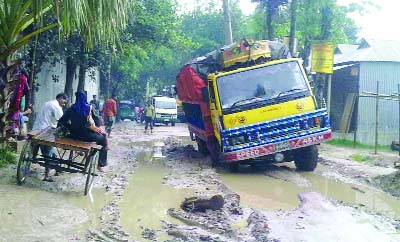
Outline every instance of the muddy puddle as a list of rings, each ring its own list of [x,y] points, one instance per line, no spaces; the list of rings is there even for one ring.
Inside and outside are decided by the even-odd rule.
[[[91,200],[88,196],[82,196],[82,192],[50,192],[42,190],[38,188],[19,186],[15,184],[0,184],[0,215],[1,219],[0,226],[0,241],[57,241],[73,240],[83,238],[86,230],[99,226],[99,218],[101,214],[101,209],[109,199],[104,195],[104,192],[93,188]],[[2,239],[7,237],[7,240]]]
[[[220,175],[223,183],[240,195],[242,204],[251,207],[268,210],[277,210],[281,209],[290,210],[297,208],[300,203],[298,193],[314,191],[319,193],[328,198],[343,202],[347,204],[363,208],[367,210],[382,214],[386,216],[399,219],[400,217],[400,201],[391,196],[379,191],[365,187],[355,186],[321,176],[313,172],[307,172],[299,173],[286,167],[280,169],[279,166],[265,167],[262,171],[257,172],[243,171],[237,174],[228,172],[224,170],[219,170]],[[285,176],[288,177],[292,176],[297,177],[294,182],[282,180],[265,174],[269,174],[271,169],[275,171],[277,170]],[[308,184],[303,187],[303,183]]]
[[[178,208],[181,202],[187,197],[194,196],[192,191],[185,189],[178,189],[172,188],[163,184],[163,178],[166,174],[163,164],[166,161],[162,158],[156,158],[157,154],[157,148],[152,152],[140,152],[137,157],[139,165],[131,179],[127,188],[124,193],[123,199],[120,204],[121,216],[121,221],[124,231],[128,232],[134,240],[146,241],[142,237],[143,228],[150,228],[156,230],[161,230],[161,221],[167,221],[176,224],[182,223],[166,214],[169,208]],[[167,234],[163,234],[157,233],[159,240],[163,241],[170,238]]]
[[[84,236],[84,235],[88,229],[94,229],[100,227],[102,212],[103,207],[110,201],[112,200],[112,195],[104,193],[104,189],[92,189],[91,193],[87,197],[83,198],[81,194],[76,194],[72,196],[67,194],[64,194],[66,201],[70,204],[82,209],[86,212],[87,216],[87,221],[84,223],[78,225],[75,230],[80,236]]]

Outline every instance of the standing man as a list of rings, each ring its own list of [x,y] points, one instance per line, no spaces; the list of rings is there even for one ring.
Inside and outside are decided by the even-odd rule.
[[[103,106],[103,110],[102,111],[105,118],[105,128],[108,135],[109,138],[110,136],[110,134],[114,124],[116,120],[117,110],[117,104],[116,102],[117,98],[115,94],[113,94],[112,97],[106,100]]]
[[[95,107],[96,110],[100,110],[100,104],[98,98],[97,100],[97,95],[93,95],[93,98],[90,102],[90,104],[94,107]]]
[[[146,104],[145,111],[145,129],[144,133],[147,133],[148,126],[150,123],[150,128],[151,134],[153,130],[153,126],[154,114],[155,112],[154,107],[151,103],[151,100],[148,100]]]
[[[63,114],[62,106],[63,108],[68,102],[67,94],[61,93],[56,96],[56,99],[46,102],[40,111],[37,118],[35,122],[32,130],[43,130],[49,128],[57,128],[57,122]],[[42,155],[50,157],[55,157],[54,147],[42,145],[40,147]],[[49,175],[50,169],[45,167],[45,173],[43,181],[53,182]]]

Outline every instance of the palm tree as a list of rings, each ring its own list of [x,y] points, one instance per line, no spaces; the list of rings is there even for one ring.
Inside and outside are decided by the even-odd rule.
[[[43,32],[53,28],[59,27],[60,32],[60,36],[67,35],[75,31],[79,32],[83,38],[87,49],[96,44],[108,45],[112,45],[118,42],[121,30],[126,26],[129,11],[133,2],[130,0],[0,0],[0,70],[2,70],[3,83],[10,85],[12,81],[10,75],[13,70],[18,64],[18,59],[16,56],[17,50],[29,43],[31,39]],[[6,102],[9,95],[8,88],[3,88],[0,98],[0,112],[1,124],[4,124],[8,106]],[[53,14],[57,21],[56,23],[46,24],[42,21],[42,17],[46,14]]]

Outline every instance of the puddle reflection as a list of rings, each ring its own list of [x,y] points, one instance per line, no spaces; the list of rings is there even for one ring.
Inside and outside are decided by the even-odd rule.
[[[239,194],[241,197],[241,202],[247,206],[262,209],[274,210],[283,209],[295,209],[299,204],[298,193],[305,192],[314,191],[322,194],[328,198],[344,202],[349,204],[365,206],[366,208],[393,218],[400,218],[400,201],[382,192],[370,189],[364,187],[359,190],[346,183],[326,178],[312,172],[297,173],[311,183],[311,187],[300,187],[292,183],[270,177],[263,174],[263,172],[251,173],[244,172],[235,174],[223,170],[219,171],[223,183]],[[265,170],[272,169],[267,167]]]

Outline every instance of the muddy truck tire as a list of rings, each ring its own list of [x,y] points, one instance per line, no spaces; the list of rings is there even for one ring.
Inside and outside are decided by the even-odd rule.
[[[300,149],[295,152],[294,157],[294,162],[296,166],[296,168],[300,171],[314,171],[317,165],[318,159],[318,148],[315,144],[311,146],[305,147]]]

